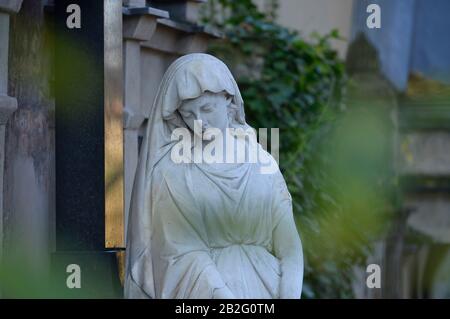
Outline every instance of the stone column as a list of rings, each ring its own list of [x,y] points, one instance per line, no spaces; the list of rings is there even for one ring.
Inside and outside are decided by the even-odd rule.
[[[8,63],[9,41],[9,15],[19,11],[23,0],[0,0],[0,263],[2,258],[3,248],[3,183],[5,144],[5,126],[10,116],[17,108],[17,100],[13,97],[8,97]]]

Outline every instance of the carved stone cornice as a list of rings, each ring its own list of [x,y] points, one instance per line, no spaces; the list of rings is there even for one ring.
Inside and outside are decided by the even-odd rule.
[[[138,7],[129,8],[125,7],[123,9],[124,22],[123,23],[123,34],[124,38],[129,39],[141,41],[147,41],[151,39],[156,28],[157,20],[161,18],[169,18],[169,12],[149,7],[136,8]]]

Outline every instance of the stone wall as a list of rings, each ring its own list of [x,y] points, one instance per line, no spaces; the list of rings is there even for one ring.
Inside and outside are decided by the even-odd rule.
[[[4,171],[5,149],[5,141],[6,125],[11,115],[17,108],[17,101],[15,98],[8,95],[8,79],[9,53],[10,15],[18,12],[23,1],[10,1],[2,0],[0,3],[0,262],[2,261],[4,237],[4,218],[3,199]]]
[[[124,99],[124,140],[125,145],[124,162],[125,169],[124,173],[125,185],[125,230],[130,202],[132,186],[138,158],[139,137],[143,132],[145,121],[148,117],[160,82],[168,66],[178,57],[185,54],[197,52],[204,52],[207,48],[208,42],[221,35],[207,31],[192,20],[203,1],[181,1],[175,2],[168,6],[161,4],[156,7],[146,6],[145,1],[129,1],[134,4],[124,8]],[[172,18],[172,12],[163,9],[173,10],[177,12],[176,18]],[[176,5],[180,6],[180,10],[175,10]]]
[[[8,94],[17,98],[18,109],[11,117],[6,127],[3,201],[4,242],[5,256],[21,258],[33,263],[36,268],[47,266],[51,244],[52,215],[54,214],[54,131],[53,115],[54,105],[52,94],[51,34],[49,20],[44,9],[45,0],[25,0],[19,13],[12,16],[10,21]]]

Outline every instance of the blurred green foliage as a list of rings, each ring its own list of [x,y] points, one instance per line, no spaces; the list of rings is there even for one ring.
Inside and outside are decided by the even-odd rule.
[[[357,112],[349,117],[343,101],[346,85],[346,78],[344,64],[330,45],[330,40],[339,39],[339,33],[335,30],[325,36],[315,35],[307,41],[298,33],[275,23],[277,1],[271,0],[263,13],[252,1],[212,0],[204,10],[204,23],[223,32],[226,37],[210,46],[210,52],[225,61],[235,76],[244,99],[247,121],[255,128],[267,128],[278,127],[280,131],[280,166],[293,199],[294,211],[303,242],[305,257],[305,272],[303,298],[351,298],[353,294],[351,285],[354,265],[363,262],[386,219],[385,212],[390,210],[383,199],[387,189],[384,182],[390,178],[388,167],[389,129],[385,129],[388,122],[382,112],[369,113]]]

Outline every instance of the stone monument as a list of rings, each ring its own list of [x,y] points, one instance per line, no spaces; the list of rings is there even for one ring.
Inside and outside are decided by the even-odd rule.
[[[125,298],[202,298],[206,299],[245,298],[300,298],[303,278],[303,257],[301,241],[295,225],[292,209],[292,200],[283,177],[271,155],[257,143],[239,137],[236,131],[246,132],[253,130],[245,121],[243,101],[237,85],[227,66],[211,55],[197,53],[183,56],[175,61],[165,73],[152,107],[142,144],[132,192],[128,227],[125,287]],[[218,143],[213,157],[223,152],[227,160],[209,162],[196,158],[195,151],[199,145],[204,156],[211,142],[219,139],[226,143]],[[180,140],[174,138],[178,129],[188,133],[187,148],[179,152]],[[248,150],[242,161],[235,161],[236,147],[228,147],[241,144]],[[258,161],[250,161],[250,150],[258,150]],[[262,169],[267,163],[274,164],[276,169],[266,171]]]

